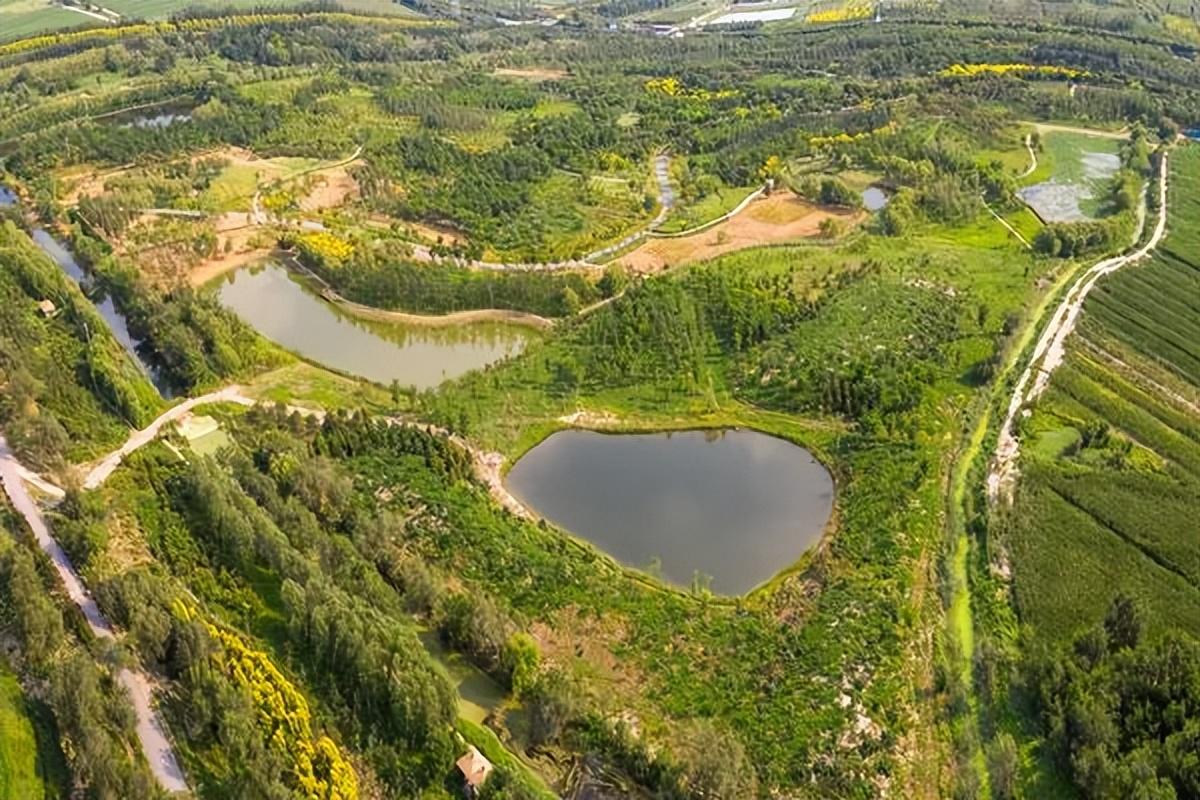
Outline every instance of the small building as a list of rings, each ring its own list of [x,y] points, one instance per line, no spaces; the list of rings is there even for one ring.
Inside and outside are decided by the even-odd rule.
[[[53,317],[57,310],[55,305],[50,299],[44,299],[38,302],[38,308],[42,315],[47,318]]]
[[[476,797],[480,788],[493,770],[493,766],[490,761],[479,752],[474,746],[470,745],[467,752],[456,762],[456,766],[464,778],[464,792],[468,798]]]

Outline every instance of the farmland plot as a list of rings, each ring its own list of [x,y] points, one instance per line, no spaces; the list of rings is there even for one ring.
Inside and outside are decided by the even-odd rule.
[[[1038,445],[1029,449],[1010,534],[1018,611],[1041,638],[1063,640],[1100,619],[1117,590],[1132,595],[1147,608],[1147,624],[1155,630],[1178,626],[1200,635],[1200,551],[1194,501],[1200,489],[1200,269],[1196,225],[1200,215],[1200,148],[1190,147],[1178,153],[1173,168],[1170,234],[1152,261],[1107,278],[1091,296],[1071,354],[1025,428],[1027,436],[1036,431]]]

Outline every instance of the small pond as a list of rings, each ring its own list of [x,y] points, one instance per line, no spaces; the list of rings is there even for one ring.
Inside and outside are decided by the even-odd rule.
[[[664,580],[689,587],[696,572],[710,577],[712,590],[728,596],[745,593],[792,564],[821,538],[831,513],[834,491],[831,475],[808,451],[781,439],[748,430],[702,431],[625,435],[572,430],[555,433],[527,453],[512,468],[506,479],[507,489],[536,512],[595,545],[629,566],[660,569]]]
[[[17,201],[17,196],[13,191],[0,183],[0,207],[7,207],[15,205]]]
[[[520,352],[529,334],[518,327],[493,323],[484,323],[441,328],[363,321],[341,312],[296,279],[282,266],[272,264],[240,270],[227,278],[219,286],[219,301],[278,344],[315,362],[383,384],[399,381],[401,385],[425,389]]]
[[[869,211],[876,211],[881,209],[887,205],[889,198],[886,192],[878,186],[868,186],[862,193],[862,198],[863,206]]]

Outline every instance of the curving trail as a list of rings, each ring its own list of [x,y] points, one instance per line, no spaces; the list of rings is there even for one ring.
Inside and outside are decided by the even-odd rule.
[[[243,405],[253,405],[255,401],[245,396],[239,386],[234,385],[204,395],[189,399],[167,410],[144,429],[132,433],[124,445],[103,458],[88,471],[83,482],[83,489],[95,489],[107,479],[127,456],[155,439],[164,426],[180,419],[192,411],[198,405],[221,402],[231,402]]]
[[[114,632],[62,549],[52,535],[38,507],[28,493],[23,482],[26,471],[16,460],[4,437],[0,434],[0,479],[14,507],[26,520],[39,546],[49,557],[69,597],[80,609],[92,633],[99,638],[114,639]],[[116,676],[129,693],[136,717],[136,731],[150,768],[160,784],[168,793],[187,792],[189,788],[169,740],[165,726],[153,707],[153,684],[144,671],[122,668]]]
[[[1046,388],[1053,372],[1061,363],[1065,355],[1065,343],[1074,328],[1088,295],[1101,278],[1148,256],[1157,246],[1165,234],[1168,215],[1167,181],[1168,171],[1167,154],[1163,153],[1158,177],[1159,215],[1155,228],[1146,244],[1132,252],[1102,260],[1085,271],[1074,283],[1054,313],[1050,323],[1037,342],[1029,362],[1019,378],[1009,402],[987,478],[988,502],[995,503],[1002,497],[1011,497],[1011,490],[1017,476],[1017,463],[1020,452],[1020,442],[1016,435],[1015,424],[1025,405],[1036,400]],[[1144,223],[1139,225],[1139,237]]]
[[[1034,172],[1038,166],[1037,156],[1032,144],[1032,134],[1027,134],[1024,140],[1025,146],[1030,157],[1030,164],[1024,171],[1017,176],[1018,180],[1026,178]]]

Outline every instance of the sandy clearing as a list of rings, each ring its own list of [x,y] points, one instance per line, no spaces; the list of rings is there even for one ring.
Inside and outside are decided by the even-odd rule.
[[[536,81],[549,80],[560,80],[568,76],[568,71],[559,69],[546,67],[530,67],[526,68],[496,68],[492,74],[498,77],[510,77]]]
[[[346,165],[323,170],[319,170],[311,174],[312,182],[307,194],[299,200],[300,210],[307,212],[313,212],[340,207],[349,200],[358,196],[359,190],[357,183],[347,170]]]
[[[819,207],[801,199],[789,192],[778,192],[753,202],[742,212],[732,218],[701,232],[681,237],[648,239],[631,252],[616,259],[634,272],[649,273],[660,271],[669,266],[706,260],[722,254],[761,245],[820,236],[820,224],[826,219],[837,219],[847,228],[862,221],[867,215],[862,211]]]
[[[196,230],[207,229],[216,233],[216,243],[212,256],[204,257],[194,252],[184,240],[146,246],[135,250],[128,249],[122,241],[114,243],[116,249],[134,259],[143,275],[157,284],[170,287],[184,281],[196,288],[220,275],[270,256],[276,238],[263,228],[250,224],[250,214],[246,212],[227,212],[216,216],[198,226]],[[146,223],[139,220],[139,224],[154,224],[157,218],[146,214]]]
[[[111,179],[119,177],[135,169],[133,165],[127,165],[94,172],[88,171],[88,167],[78,167],[57,175],[56,179],[67,188],[62,198],[65,205],[76,205],[82,198],[94,198],[104,193],[106,182]]]
[[[1027,123],[1032,124],[1039,133],[1043,134],[1055,132],[1072,133],[1117,140],[1128,140],[1131,134],[1127,128],[1119,131],[1112,131],[1039,122]]]
[[[443,244],[450,246],[460,244],[465,240],[462,233],[447,226],[435,225],[431,223],[410,222],[404,221],[403,224],[409,228],[418,236],[427,240],[431,243],[437,243],[440,239]]]
[[[187,159],[193,165],[206,160],[225,160],[227,169],[251,169],[259,173],[259,183],[269,183],[276,180],[288,181],[298,176],[294,164],[290,164],[286,158],[261,157],[252,151],[245,148],[234,146],[225,146],[191,154]],[[128,164],[94,171],[92,167],[80,166],[58,173],[57,178],[67,187],[62,199],[65,204],[73,205],[85,197],[95,197],[104,193],[106,181],[136,172],[150,170],[163,166],[165,162],[148,165]],[[343,179],[353,181],[345,170],[354,160],[332,167],[303,173],[307,175],[332,177],[329,183],[336,186],[345,184]],[[175,164],[183,159],[175,159]]]

